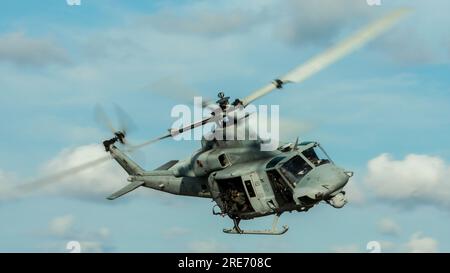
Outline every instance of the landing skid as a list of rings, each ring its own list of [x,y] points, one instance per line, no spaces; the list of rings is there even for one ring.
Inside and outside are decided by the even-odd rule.
[[[287,225],[282,226],[282,230],[277,230],[277,226],[279,218],[280,215],[276,214],[272,226],[272,228],[267,230],[242,230],[239,226],[240,219],[233,219],[234,223],[234,227],[230,229],[223,229],[223,232],[229,234],[245,234],[266,235],[281,235],[287,232],[289,228],[288,227]]]

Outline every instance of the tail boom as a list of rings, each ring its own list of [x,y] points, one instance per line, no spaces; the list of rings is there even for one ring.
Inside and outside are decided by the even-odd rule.
[[[109,145],[108,150],[112,156],[126,172],[130,175],[128,179],[131,183],[111,195],[106,199],[113,200],[130,192],[142,186],[160,191],[178,195],[212,198],[211,197],[207,181],[207,177],[175,177],[173,171],[169,169],[161,167],[153,171],[146,171],[124,153],[113,145]],[[175,164],[171,163],[171,167]]]

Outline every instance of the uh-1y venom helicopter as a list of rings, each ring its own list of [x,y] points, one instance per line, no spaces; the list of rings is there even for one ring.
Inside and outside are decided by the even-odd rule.
[[[346,203],[344,187],[353,173],[337,166],[328,156],[318,142],[291,143],[283,145],[272,151],[261,151],[262,140],[235,140],[203,139],[201,148],[190,157],[183,160],[172,160],[151,171],[146,171],[126,155],[125,152],[134,150],[163,139],[175,136],[200,126],[213,122],[222,124],[223,130],[229,126],[223,120],[244,108],[257,99],[276,89],[280,89],[287,83],[297,83],[302,81],[366,43],[386,30],[399,20],[407,11],[402,9],[393,12],[367,26],[354,35],[269,84],[242,99],[237,99],[231,104],[227,103],[229,98],[220,93],[216,109],[210,116],[200,121],[179,129],[171,129],[167,134],[124,150],[117,148],[116,143],[126,144],[126,131],[112,129],[114,137],[103,142],[105,149],[129,175],[127,185],[107,198],[113,200],[142,186],[178,195],[211,198],[217,203],[212,212],[216,215],[229,216],[234,222],[234,227],[222,231],[233,234],[264,234],[275,235],[284,234],[288,229],[287,225],[278,231],[276,227],[280,215],[287,211],[307,211],[322,200],[336,208],[342,208]],[[275,214],[274,224],[270,230],[242,230],[239,226],[240,221]],[[110,158],[109,156],[78,166],[76,172]]]

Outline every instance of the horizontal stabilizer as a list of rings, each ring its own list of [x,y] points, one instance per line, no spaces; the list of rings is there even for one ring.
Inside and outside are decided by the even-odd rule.
[[[143,185],[145,183],[142,181],[134,181],[124,187],[118,191],[106,198],[109,200],[113,200],[121,196],[130,192]]]

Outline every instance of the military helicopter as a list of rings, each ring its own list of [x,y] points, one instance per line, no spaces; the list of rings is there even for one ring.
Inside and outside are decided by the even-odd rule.
[[[109,125],[114,136],[102,142],[109,155],[56,175],[54,178],[92,167],[112,157],[128,173],[128,184],[107,198],[112,201],[140,187],[145,187],[173,194],[211,199],[216,203],[212,210],[213,215],[227,216],[233,220],[234,226],[222,231],[231,234],[253,234],[280,235],[288,231],[288,226],[277,229],[278,219],[282,213],[295,211],[302,212],[307,211],[322,201],[336,208],[341,208],[347,203],[344,188],[354,173],[337,166],[317,141],[299,142],[298,137],[295,142],[281,145],[276,150],[264,151],[260,148],[264,141],[260,139],[252,140],[221,139],[217,138],[208,139],[204,137],[201,142],[201,148],[193,153],[191,157],[181,160],[172,160],[151,171],[145,170],[130,158],[127,153],[164,139],[176,136],[198,127],[211,123],[219,124],[217,131],[235,127],[239,122],[248,118],[248,113],[236,119],[235,114],[245,109],[248,105],[272,91],[282,89],[287,83],[299,83],[363,45],[391,27],[408,12],[401,8],[370,24],[352,36],[283,76],[278,78],[242,99],[235,99],[233,103],[221,92],[211,114],[201,120],[178,129],[171,129],[164,135],[137,145],[126,144],[127,129],[117,130]],[[274,221],[272,227],[266,230],[246,230],[239,228],[240,221],[274,214]],[[117,144],[125,144],[125,149],[119,148]],[[100,116],[105,116],[100,110]]]

